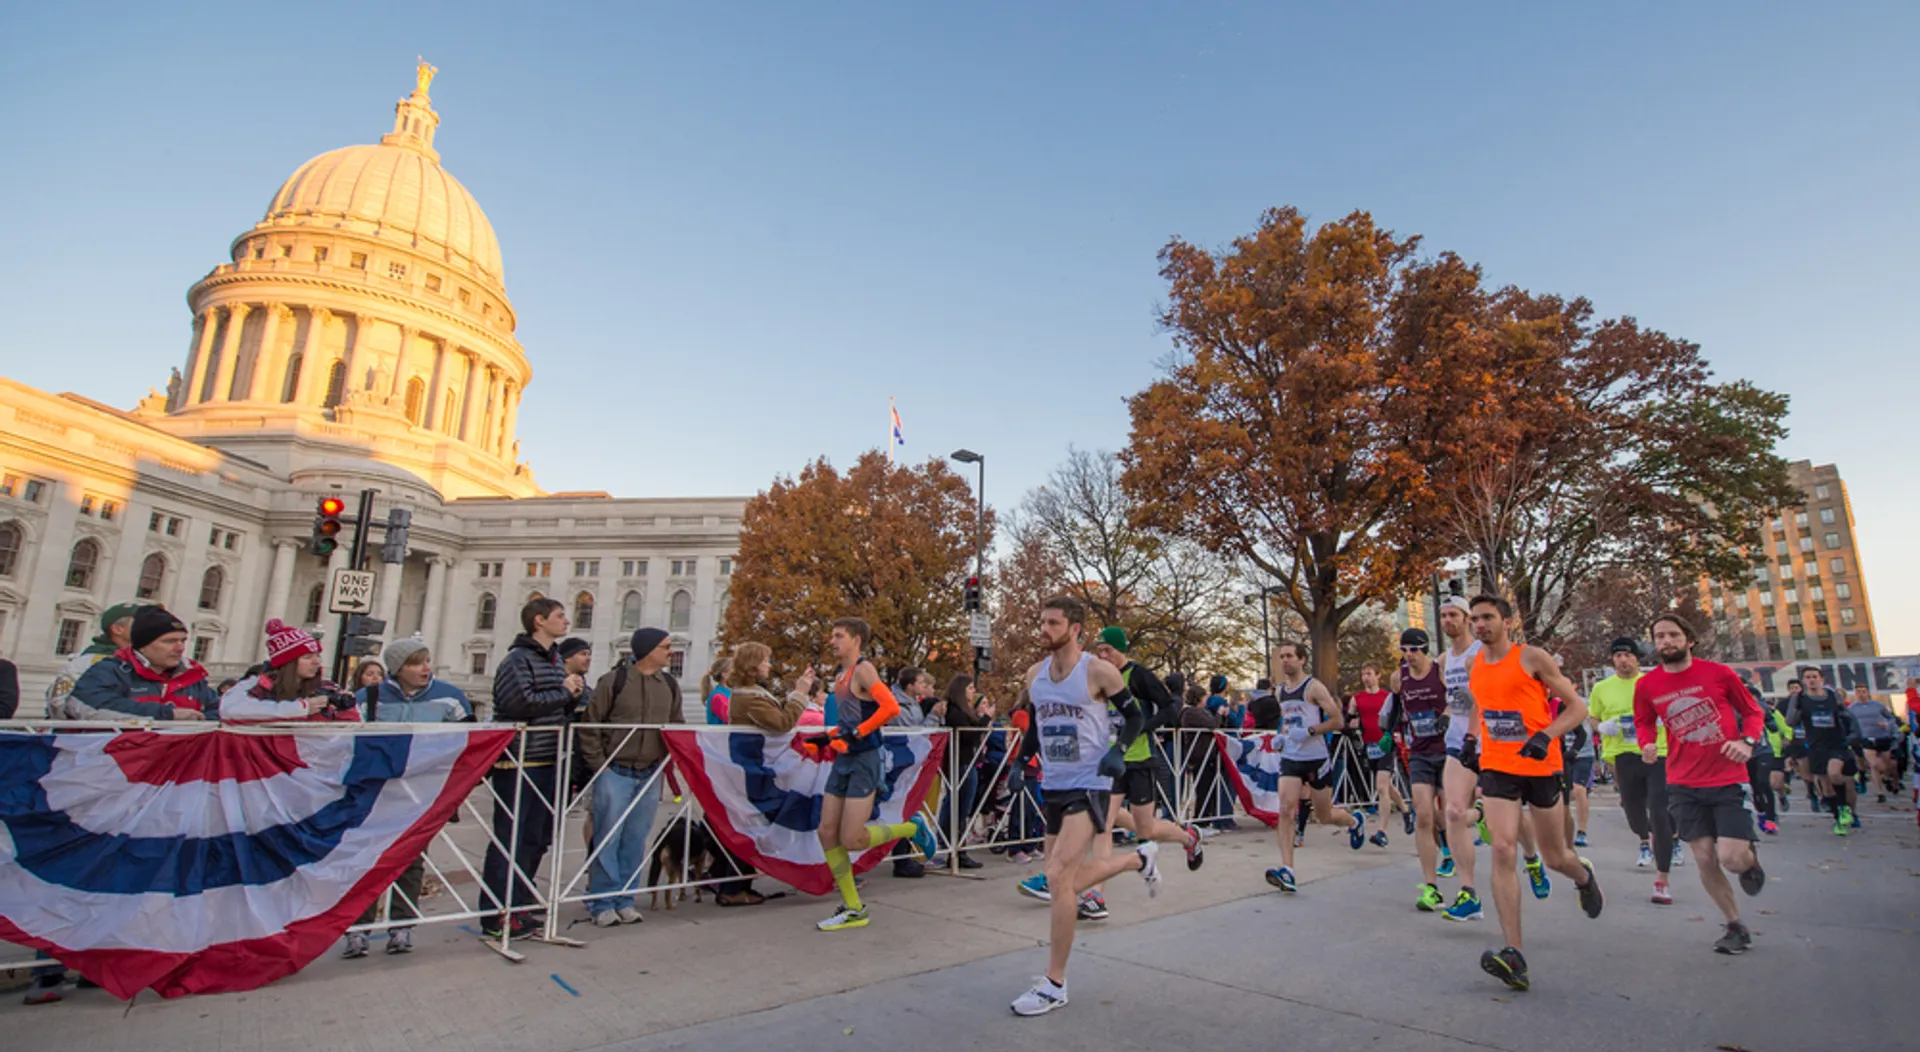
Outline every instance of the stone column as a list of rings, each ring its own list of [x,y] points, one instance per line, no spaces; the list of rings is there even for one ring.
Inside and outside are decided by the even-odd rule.
[[[451,565],[451,561],[443,556],[432,556],[427,561],[426,590],[420,632],[432,652],[434,667],[438,668],[447,664],[446,657],[440,649],[441,623],[444,615],[447,579],[449,575],[445,572]]]
[[[273,541],[274,550],[269,582],[269,586],[263,614],[263,633],[265,621],[275,618],[291,621],[288,617],[288,610],[299,542],[289,538],[280,538]]]
[[[332,315],[326,308],[315,307],[309,309],[309,323],[306,338],[301,348],[300,368],[293,402],[298,405],[309,405],[315,402],[312,392],[313,378],[319,368],[318,361],[324,352],[324,333]]]
[[[398,325],[399,343],[389,394],[395,398],[403,397],[408,377],[411,345],[418,331],[415,327],[404,325]]]
[[[461,386],[462,402],[459,428],[456,437],[463,441],[473,442],[476,406],[478,399],[477,387],[481,378],[478,356],[463,351],[466,364],[464,381]]]
[[[436,341],[430,380],[423,409],[422,426],[430,430],[443,429],[440,411],[443,394],[441,390],[447,350],[445,340]]]
[[[504,372],[495,371],[492,375],[492,387],[489,406],[490,414],[487,441],[487,450],[497,455],[501,452],[506,402],[505,390],[506,385]]]
[[[246,401],[278,401],[284,368],[282,358],[278,351],[280,322],[290,311],[283,305],[275,303],[266,306],[260,341],[249,376]]]
[[[227,330],[221,346],[213,390],[209,400],[218,401],[231,401],[231,391],[245,319],[252,309],[247,304],[236,303],[229,306]]]
[[[388,623],[383,639],[389,641],[398,637],[397,612],[405,563],[397,565],[378,564],[374,616]]]
[[[342,403],[347,402],[350,393],[364,389],[364,382],[359,375],[358,360],[358,351],[363,329],[367,319],[361,315],[350,312],[342,312],[342,317],[348,319],[351,338],[346,341],[343,351],[344,379],[341,398]]]
[[[520,390],[518,386],[510,383],[504,386],[503,398],[504,406],[504,422],[501,430],[500,453],[509,459],[510,465],[514,458],[513,453],[515,438]]]
[[[178,408],[199,403],[202,399],[200,393],[206,379],[205,371],[213,339],[218,326],[217,308],[210,307],[200,313],[197,319],[197,329],[191,346],[184,384]]]

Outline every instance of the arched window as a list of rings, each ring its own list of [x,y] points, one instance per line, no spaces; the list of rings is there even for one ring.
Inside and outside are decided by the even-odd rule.
[[[674,632],[689,631],[693,606],[692,595],[683,590],[675,593],[671,601],[668,630]]]
[[[100,553],[98,544],[90,539],[82,539],[73,546],[66,576],[66,587],[76,589],[91,589]]]
[[[224,570],[218,566],[208,567],[203,575],[198,604],[199,610],[218,611],[224,586]]]
[[[629,633],[639,628],[642,614],[643,598],[639,591],[630,591],[623,597],[620,620],[620,631]]]
[[[421,426],[425,405],[425,385],[417,376],[407,381],[405,397],[405,414],[410,423],[416,426]]]
[[[166,569],[166,561],[164,556],[157,552],[150,554],[143,559],[136,589],[136,599],[154,599],[158,596],[162,586]]]
[[[9,522],[0,525],[0,578],[12,576],[18,563],[19,554],[23,544],[24,537],[21,527],[15,523]]]
[[[323,406],[329,408],[339,406],[344,398],[347,369],[344,361],[335,360],[329,370],[326,394]]]
[[[307,596],[304,624],[318,624],[322,618],[325,589],[323,585],[315,584]]]
[[[497,599],[493,593],[484,593],[480,596],[477,608],[476,625],[476,631],[494,631],[497,609]]]
[[[590,592],[582,591],[576,597],[574,606],[573,629],[584,631],[592,629],[595,602],[594,597]]]
[[[297,392],[298,382],[303,355],[298,351],[289,356],[283,380],[283,388],[280,399],[281,403],[290,403],[294,401]]]

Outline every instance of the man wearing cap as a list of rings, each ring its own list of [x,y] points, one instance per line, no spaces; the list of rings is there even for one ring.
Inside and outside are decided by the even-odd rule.
[[[681,685],[667,670],[673,651],[668,632],[645,626],[632,634],[631,657],[599,678],[587,703],[584,723],[591,725],[650,725],[644,730],[587,726],[577,731],[578,759],[592,780],[592,808],[596,855],[590,872],[588,909],[596,926],[607,927],[644,920],[629,889],[643,864],[660,797],[659,776],[668,752],[658,725],[683,722]]]
[[[1590,717],[1600,735],[1601,758],[1614,767],[1620,802],[1632,830],[1640,839],[1638,868],[1658,868],[1651,901],[1663,905],[1672,905],[1669,876],[1676,848],[1668,807],[1664,757],[1668,753],[1665,727],[1658,728],[1655,759],[1644,760],[1637,742],[1633,703],[1634,692],[1641,675],[1639,642],[1625,635],[1611,641],[1614,674],[1594,684],[1589,701]]]
[[[1432,658],[1428,633],[1420,628],[1408,628],[1400,638],[1401,663],[1390,679],[1390,686],[1399,699],[1407,730],[1409,782],[1416,821],[1415,844],[1425,880],[1415,907],[1422,912],[1438,912],[1446,904],[1437,886],[1440,819],[1437,808],[1446,764],[1447,690],[1440,666]]]
[[[96,712],[94,719],[116,719],[128,716],[155,720],[200,721],[219,701],[203,667],[185,656],[188,629],[179,619],[157,604],[138,608],[129,627],[128,643],[110,658],[96,662],[76,681],[70,700]]]
[[[46,692],[46,715],[48,719],[83,720],[97,718],[92,710],[73,702],[71,697],[74,686],[85,671],[129,644],[133,618],[141,604],[123,603],[109,607],[100,617],[100,630],[87,647],[71,657],[60,670]]]
[[[1153,742],[1155,732],[1177,725],[1181,707],[1154,674],[1129,658],[1130,640],[1122,626],[1109,625],[1097,635],[1093,648],[1094,655],[1117,669],[1128,689],[1142,706],[1147,722],[1124,754],[1125,772],[1115,783],[1110,809],[1110,822],[1119,815],[1122,795],[1132,819],[1134,832],[1139,839],[1184,845],[1189,870],[1196,870],[1203,864],[1203,847],[1197,830],[1157,818],[1158,782]]]

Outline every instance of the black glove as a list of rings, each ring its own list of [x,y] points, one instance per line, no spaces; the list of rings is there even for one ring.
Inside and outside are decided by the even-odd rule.
[[[1098,772],[1102,777],[1117,778],[1124,776],[1126,767],[1124,757],[1124,750],[1116,743],[1101,759],[1098,766]]]
[[[1537,761],[1546,759],[1552,740],[1544,731],[1535,731],[1519,750],[1519,755],[1524,758]]]

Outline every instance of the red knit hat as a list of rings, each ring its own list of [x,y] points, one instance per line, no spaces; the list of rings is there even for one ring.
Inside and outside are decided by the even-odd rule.
[[[320,642],[310,633],[300,628],[288,625],[276,618],[269,620],[266,626],[267,637],[268,663],[270,667],[277,669],[305,654],[319,655],[323,651]]]

